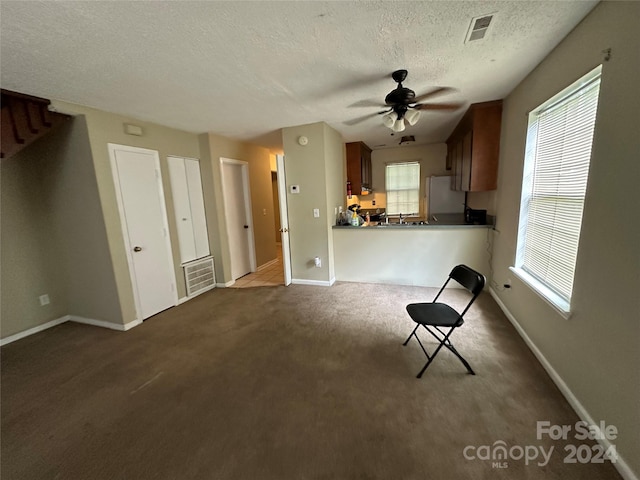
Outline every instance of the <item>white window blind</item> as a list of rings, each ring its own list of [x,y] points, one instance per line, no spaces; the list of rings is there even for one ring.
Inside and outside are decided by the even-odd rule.
[[[529,115],[529,125],[527,135],[519,233],[516,265],[560,298],[559,307],[568,312],[572,291],[585,195],[586,191],[600,84],[600,66],[559,95],[544,104]]]
[[[409,163],[396,163],[386,165],[386,190],[387,200],[386,212],[391,215],[419,213],[420,187],[420,166],[418,162],[411,162]]]

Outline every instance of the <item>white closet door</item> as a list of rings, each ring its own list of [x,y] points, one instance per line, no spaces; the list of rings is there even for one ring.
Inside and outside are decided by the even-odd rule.
[[[206,219],[204,205],[204,199],[201,178],[199,161],[194,159],[185,159],[185,167],[191,213],[194,243],[195,245],[195,258],[201,258],[210,254]]]
[[[168,157],[168,162],[174,207],[175,218],[177,227],[179,248],[181,261],[183,263],[190,261],[196,258],[196,249],[193,232],[192,217],[189,195],[187,178],[184,159],[176,157]]]

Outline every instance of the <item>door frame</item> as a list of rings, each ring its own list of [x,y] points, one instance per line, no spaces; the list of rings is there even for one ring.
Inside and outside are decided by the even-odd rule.
[[[128,268],[131,281],[136,313],[136,321],[143,321],[142,312],[132,254],[133,248],[130,242],[128,227],[126,223],[126,214],[120,184],[115,152],[118,150],[125,150],[135,153],[148,154],[152,155],[156,172],[156,181],[158,188],[160,206],[162,215],[164,234],[168,255],[168,260],[170,267],[170,271],[173,275],[171,280],[174,306],[179,302],[176,282],[177,276],[173,256],[172,246],[170,238],[167,212],[161,173],[159,152],[156,150],[111,143],[107,143],[108,148],[112,174],[114,182],[116,201],[118,208],[120,223],[122,230]]]
[[[224,164],[236,165],[240,167],[241,171],[243,187],[243,193],[245,209],[245,214],[249,228],[249,252],[250,272],[255,272],[257,269],[256,263],[255,240],[249,176],[249,162],[237,160],[224,157],[220,157],[220,172],[222,188],[223,208],[225,214],[224,219],[227,241],[227,245],[230,246],[229,227],[226,219],[229,217],[228,212],[230,201],[228,189],[225,185]],[[232,262],[231,254],[229,248],[229,258]]]
[[[277,154],[276,157],[276,173],[278,185],[278,197],[280,213],[281,227],[281,239],[283,259],[284,281],[285,286],[291,285],[292,279],[292,274],[289,231],[288,208],[285,163],[284,155]]]

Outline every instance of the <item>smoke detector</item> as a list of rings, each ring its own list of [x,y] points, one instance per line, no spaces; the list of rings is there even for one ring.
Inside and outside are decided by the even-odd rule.
[[[479,40],[484,38],[491,24],[494,14],[488,14],[473,18],[472,18],[466,38],[464,43],[468,43],[474,41]]]

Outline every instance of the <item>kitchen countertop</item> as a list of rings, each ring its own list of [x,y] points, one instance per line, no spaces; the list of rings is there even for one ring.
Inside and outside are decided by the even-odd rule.
[[[429,222],[430,223],[413,225],[413,220],[409,220],[406,224],[390,223],[389,224],[373,222],[371,226],[362,226],[356,227],[349,225],[337,225],[333,226],[334,229],[369,230],[373,229],[378,230],[382,230],[391,229],[395,230],[402,229],[427,229],[436,227],[445,228],[493,228],[495,223],[495,218],[492,216],[487,216],[487,224],[481,225],[465,223],[463,214],[435,214]],[[434,216],[438,221],[433,221]]]

